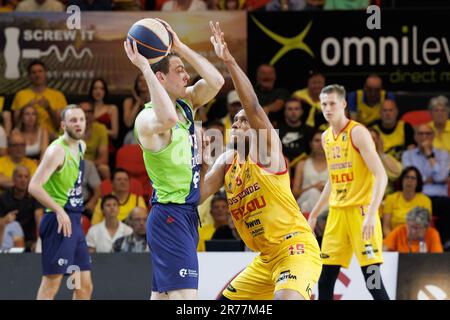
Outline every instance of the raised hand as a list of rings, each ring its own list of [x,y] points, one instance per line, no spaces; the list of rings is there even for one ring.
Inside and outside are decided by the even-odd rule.
[[[149,66],[149,63],[147,59],[142,55],[138,52],[137,45],[135,41],[134,40],[132,45],[131,42],[128,38],[124,43],[124,48],[127,55],[131,62],[142,71]]]
[[[171,34],[172,36],[172,50],[174,50],[176,52],[183,44],[176,33],[169,24],[165,21],[161,19],[157,18],[154,18],[157,20],[162,23]]]
[[[214,24],[211,20],[209,23],[213,35],[211,36],[210,40],[214,47],[215,52],[218,57],[225,62],[232,60],[233,58],[228,49],[227,44],[224,39],[224,33],[221,31],[219,22],[216,22],[215,26]]]

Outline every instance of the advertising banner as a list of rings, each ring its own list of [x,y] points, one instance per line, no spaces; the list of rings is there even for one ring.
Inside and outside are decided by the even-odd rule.
[[[370,29],[371,23],[377,18],[363,11],[305,12],[250,12],[248,17],[249,63],[249,75],[254,77],[257,66],[263,63],[268,63],[276,67],[278,76],[278,85],[292,91],[306,87],[306,79],[310,70],[319,70],[327,76],[327,83],[339,83],[345,85],[351,91],[362,87],[367,76],[375,72],[383,78],[385,87],[394,91],[447,91],[450,84],[450,35],[448,31],[447,21],[450,14],[450,10],[394,10],[381,10],[379,13],[380,29]]]
[[[68,29],[67,22],[71,15],[64,13],[14,13],[0,14],[0,95],[13,94],[29,85],[26,67],[33,59],[41,59],[48,67],[49,86],[60,90],[66,94],[86,94],[92,80],[99,77],[104,78],[109,85],[109,92],[118,94],[129,93],[139,70],[128,60],[122,44],[130,27],[137,21],[144,18],[160,18],[168,22],[177,33],[180,39],[195,51],[204,56],[217,66],[223,74],[227,75],[225,66],[218,59],[210,42],[211,31],[209,25],[211,19],[220,21],[222,28],[226,31],[227,43],[241,66],[246,69],[247,50],[246,12],[215,12],[213,18],[209,12],[192,12],[174,13],[152,12],[80,12],[81,29]],[[196,75],[187,64],[187,69],[193,79]],[[231,87],[231,80],[227,84]]]

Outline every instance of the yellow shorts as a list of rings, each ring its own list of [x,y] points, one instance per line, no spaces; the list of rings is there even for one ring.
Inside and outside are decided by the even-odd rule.
[[[362,237],[362,227],[364,219],[364,213],[367,209],[367,207],[356,206],[341,208],[330,207],[322,243],[322,257],[324,265],[340,265],[348,269],[352,256],[354,252],[361,267],[378,263],[383,263],[382,252],[382,243],[383,239],[380,219],[378,214],[374,234],[369,241],[364,241]]]
[[[260,254],[233,280],[223,292],[224,297],[233,300],[273,300],[275,292],[284,289],[290,289],[296,291],[302,295],[306,300],[310,300],[313,288],[320,276],[322,268],[322,262],[320,256],[320,249],[314,236],[314,234],[299,234],[289,239],[284,241],[269,255]]]

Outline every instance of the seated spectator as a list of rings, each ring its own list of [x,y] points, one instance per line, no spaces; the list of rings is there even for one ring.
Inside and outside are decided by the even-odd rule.
[[[148,87],[144,78],[142,74],[140,73],[135,80],[133,89],[132,90],[132,96],[125,99],[123,103],[123,122],[127,128],[133,128],[136,117],[140,111],[144,108],[144,104],[150,101],[150,95]]]
[[[381,209],[383,224],[383,234],[386,236],[399,225],[406,223],[406,214],[416,207],[421,207],[427,209],[431,216],[432,212],[432,206],[430,198],[424,194],[422,192],[423,183],[421,175],[418,169],[414,167],[406,167],[398,180],[398,191],[387,196],[383,203]]]
[[[127,236],[122,237],[116,240],[113,245],[113,252],[130,252],[137,253],[148,252],[149,250],[146,237],[146,225],[148,213],[146,209],[140,207],[136,207],[131,211],[127,220],[133,231],[133,233]]]
[[[167,0],[162,6],[161,11],[173,11],[171,12],[180,11],[203,11],[207,10],[207,6],[205,2],[201,0]]]
[[[279,125],[279,136],[282,143],[283,153],[288,159],[290,167],[295,167],[300,160],[306,158],[311,151],[311,147],[310,143],[312,138],[314,129],[302,122],[303,109],[300,100],[294,99],[289,99],[285,104],[283,121]]]
[[[366,80],[364,88],[350,93],[348,95],[348,106],[351,118],[367,126],[380,119],[380,112],[382,104],[386,100],[395,100],[393,93],[383,90],[382,79],[376,75],[370,75]]]
[[[394,251],[401,253],[424,253],[428,252],[433,253],[442,253],[443,249],[438,231],[434,228],[429,226],[430,224],[430,214],[427,209],[418,207],[416,207],[407,214],[406,223],[395,228],[384,240],[383,250]]]
[[[447,152],[433,147],[434,132],[429,125],[424,124],[417,127],[415,134],[415,140],[417,144],[416,148],[404,152],[402,158],[403,167],[415,166],[421,173],[424,184],[424,193],[429,196],[441,196],[446,197],[448,193],[447,181],[448,173],[448,166],[449,156]]]
[[[20,110],[19,121],[16,128],[14,130],[20,131],[24,135],[26,143],[26,147],[25,152],[26,156],[32,159],[41,160],[49,144],[49,138],[48,133],[46,129],[41,127],[38,122],[38,116],[37,111],[35,107],[30,105]]]
[[[222,226],[218,227],[212,236],[211,240],[240,240],[241,242],[242,251],[249,251],[251,250],[247,247],[237,231],[232,220],[231,214],[227,214],[227,224]]]
[[[113,245],[116,240],[125,236],[131,235],[133,231],[130,227],[118,219],[119,211],[119,199],[113,195],[105,195],[101,201],[101,210],[104,220],[90,228],[86,237],[87,244],[90,253],[107,253],[113,251]]]
[[[143,198],[134,194],[130,192],[130,180],[128,172],[120,168],[117,168],[114,173],[112,179],[112,194],[118,198],[119,204],[119,210],[118,219],[123,222],[128,216],[132,209],[136,207],[141,207],[147,209]],[[98,201],[93,214],[91,223],[93,225],[97,224],[103,220],[104,218],[101,208],[101,203]]]
[[[296,198],[302,212],[311,212],[319,199],[322,191],[328,179],[328,174],[326,158],[322,145],[322,132],[320,131],[315,133],[308,143],[311,148],[311,152],[308,158],[299,162],[296,167],[295,174],[293,181],[293,196]]]
[[[400,161],[398,160],[392,155],[385,152],[384,144],[384,140],[381,139],[379,131],[378,131],[372,127],[368,129],[375,144],[376,150],[381,160],[388,177],[388,184],[385,191],[385,195],[391,194],[394,190],[394,184],[397,179],[400,175],[403,167]]]
[[[74,5],[78,6],[79,7],[81,11],[108,11],[112,10],[112,0],[68,0],[67,2],[67,6]]]
[[[269,116],[270,120],[275,123],[275,125],[283,119],[283,109],[285,102],[289,97],[289,93],[286,89],[280,88],[275,87],[275,83],[277,78],[276,69],[272,66],[268,64],[261,64],[257,69],[256,75],[256,79],[255,92],[258,98],[259,102],[264,110]]]
[[[16,10],[16,11],[25,12],[37,12],[35,11],[44,12],[63,12],[65,11],[65,7],[60,1],[54,0],[23,0],[17,5]]]
[[[13,172],[17,166],[24,166],[29,169],[32,176],[37,168],[36,162],[29,158],[25,157],[25,150],[26,146],[25,139],[22,133],[16,131],[11,133],[9,140],[8,147],[8,155],[0,157],[0,188],[7,188],[15,186],[12,179],[13,175]]]
[[[23,231],[19,223],[15,221],[16,211],[12,211],[14,212],[9,212],[5,214],[0,214],[0,251],[9,250],[12,248],[24,248],[25,244]]]
[[[14,119],[16,124],[19,119],[20,110],[30,105],[35,107],[38,113],[38,121],[40,126],[48,131],[50,135],[50,141],[55,138],[60,127],[60,111],[68,105],[63,93],[47,86],[46,67],[43,61],[35,60],[28,65],[28,74],[31,81],[31,87],[29,88],[18,91],[14,97],[11,108],[14,112]]]
[[[17,5],[20,1],[21,0],[4,0],[2,4],[0,4],[0,13],[2,13],[11,12],[15,10]]]
[[[222,124],[223,122],[225,132],[224,139],[224,143],[225,145],[229,143],[230,142],[231,128],[234,121],[234,118],[237,113],[242,109],[242,105],[240,101],[239,97],[236,91],[235,90],[231,90],[227,95],[227,111],[228,111],[225,117],[221,119]]]
[[[86,150],[84,155],[85,159],[90,160],[94,163],[98,170],[102,179],[108,179],[110,176],[110,172],[108,164],[108,139],[107,128],[102,124],[94,120],[94,109],[92,103],[88,102],[82,102],[80,105],[84,112],[86,117],[86,125],[84,142],[86,142]]]
[[[101,184],[101,180],[95,165],[92,161],[84,159],[84,173],[82,185],[83,197],[85,205],[84,208],[84,212],[85,216],[91,219],[96,205],[101,196],[101,190],[100,186]]]
[[[95,121],[105,125],[108,130],[108,137],[112,140],[116,139],[118,135],[119,129],[119,125],[118,110],[117,106],[112,104],[108,104],[108,90],[107,83],[102,79],[95,79],[91,84],[89,91],[89,99],[93,102],[94,108],[94,117]]]
[[[450,122],[449,118],[450,108],[449,100],[444,96],[433,97],[430,101],[429,108],[433,120],[429,124],[432,129],[433,129],[434,133],[433,148],[445,150],[450,153]]]
[[[411,125],[398,119],[398,109],[395,101],[391,100],[385,100],[381,106],[380,120],[375,121],[372,127],[378,131],[383,143],[383,152],[393,156],[398,160],[401,161],[401,156],[404,150],[415,147],[414,135],[414,131]]]
[[[229,215],[228,206],[226,195],[221,193],[217,193],[213,198],[211,202],[211,208],[210,213],[213,219],[213,223],[211,224],[202,225],[199,229],[199,240],[198,244],[197,251],[205,251],[205,241],[211,239],[216,230],[220,227],[228,224],[227,215]]]
[[[2,125],[0,123],[0,156],[5,156],[7,152],[7,136],[5,131]]]
[[[322,113],[319,96],[321,91],[325,85],[326,81],[325,77],[322,73],[315,71],[311,71],[309,75],[307,83],[307,87],[296,91],[292,95],[292,97],[301,100],[304,111],[304,114],[302,120],[308,125],[317,129],[325,130],[326,121]]]
[[[44,213],[44,210],[40,203],[28,193],[28,187],[30,180],[30,171],[25,167],[21,166],[17,166],[13,173],[13,187],[5,190],[0,196],[0,215],[4,215],[10,212],[16,212],[15,219],[20,225],[24,233],[27,251],[33,251],[37,238],[39,226]]]
[[[404,167],[413,166],[419,169],[424,182],[423,193],[430,197],[432,202],[433,214],[437,217],[436,226],[440,233],[443,243],[445,243],[450,240],[450,216],[449,212],[450,204],[450,199],[448,195],[449,154],[443,150],[437,149],[432,146],[434,135],[432,128],[427,124],[423,124],[416,127],[415,138],[418,147],[404,152],[402,156],[402,163]]]
[[[300,11],[305,9],[306,5],[306,1],[304,0],[271,0],[265,7],[266,11]]]

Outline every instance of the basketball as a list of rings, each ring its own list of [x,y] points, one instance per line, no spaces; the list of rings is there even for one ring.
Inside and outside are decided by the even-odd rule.
[[[151,18],[147,18],[138,21],[132,25],[128,32],[127,38],[136,42],[139,53],[148,59],[150,64],[153,64],[159,61],[167,55],[170,51],[172,40],[172,36],[171,34],[162,23],[155,19]]]

